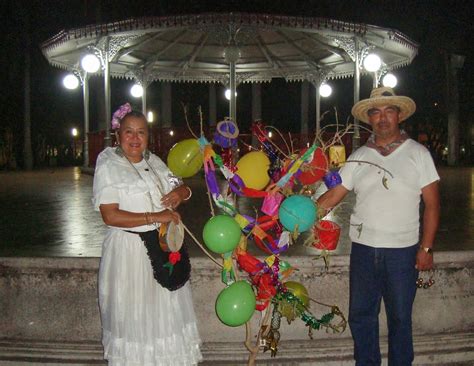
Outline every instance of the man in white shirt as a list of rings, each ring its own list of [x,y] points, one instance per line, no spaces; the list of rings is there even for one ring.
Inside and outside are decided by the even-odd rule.
[[[430,154],[425,147],[409,138],[399,125],[416,111],[416,105],[411,98],[395,95],[391,88],[382,87],[372,90],[371,97],[355,104],[351,111],[354,117],[372,126],[373,133],[366,144],[352,154],[340,172],[342,184],[331,189],[318,199],[319,207],[328,210],[337,205],[351,189],[355,191],[356,201],[351,218],[350,236],[353,243],[350,262],[350,293],[349,322],[354,342],[354,357],[357,365],[381,365],[381,358],[379,344],[379,325],[378,321],[381,299],[384,298],[389,336],[389,365],[411,365],[414,358],[412,334],[412,307],[416,292],[416,280],[420,271],[433,269],[433,243],[438,226],[440,209],[438,185],[439,177]],[[419,214],[420,196],[424,205],[421,241],[419,237]]]

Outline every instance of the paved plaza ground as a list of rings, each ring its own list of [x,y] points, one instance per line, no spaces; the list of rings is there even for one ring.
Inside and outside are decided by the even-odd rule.
[[[93,176],[81,172],[80,167],[37,170],[30,172],[0,172],[0,256],[48,256],[97,257],[101,255],[101,244],[106,230],[99,213],[94,211],[91,202]],[[447,168],[442,166],[439,170],[441,178],[441,224],[435,246],[437,250],[474,250],[474,168],[467,167]],[[186,181],[192,188],[194,193],[192,199],[180,209],[184,222],[197,237],[201,239],[202,228],[210,216],[209,203],[206,195],[203,177],[199,175]],[[347,237],[347,228],[353,197],[349,197],[339,215],[339,219],[344,229],[336,254],[348,254],[350,250],[350,243]],[[255,208],[260,206],[260,200],[243,199],[238,203],[242,212],[252,214]],[[316,255],[318,251],[303,246],[301,241],[289,249],[289,254],[301,254]],[[189,240],[191,255],[199,256],[204,254]]]

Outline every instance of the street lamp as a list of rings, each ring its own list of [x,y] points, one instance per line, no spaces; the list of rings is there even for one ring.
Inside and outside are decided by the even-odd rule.
[[[131,88],[130,91],[131,95],[136,98],[139,98],[143,96],[143,90],[144,92],[142,85],[138,84],[134,84]]]
[[[63,79],[63,83],[64,87],[70,90],[72,90],[76,89],[79,85],[79,79],[73,74],[67,74]]]
[[[382,65],[382,61],[379,56],[373,53],[371,53],[365,57],[363,61],[363,65],[366,70],[370,72],[377,72],[380,68]]]
[[[89,96],[88,79],[89,77],[88,72],[84,71],[75,70],[74,73],[67,74],[63,79],[63,86],[70,90],[74,89],[78,87],[79,83],[82,85],[83,97],[84,121],[84,128],[83,151],[83,164],[84,168],[88,168],[89,164],[89,147],[88,143],[89,121]],[[71,130],[71,134],[75,137],[79,134],[76,128]]]
[[[81,60],[81,66],[83,70],[89,73],[94,73],[98,71],[101,65],[101,63],[98,57],[93,54],[86,54]]]
[[[382,82],[383,86],[393,88],[396,86],[398,81],[395,75],[391,73],[388,73],[383,77]]]
[[[321,97],[329,97],[332,93],[332,87],[329,85],[325,83],[324,83],[320,86],[319,90]]]
[[[73,128],[71,129],[72,141],[73,158],[73,162],[75,166],[76,158],[76,137],[78,136],[78,132],[77,128]]]
[[[231,97],[231,91],[230,89],[226,89],[225,92],[225,98],[230,101]],[[235,97],[237,97],[237,92],[235,92]]]
[[[150,124],[151,123],[154,121],[154,115],[152,111],[148,111],[147,116],[147,120]]]

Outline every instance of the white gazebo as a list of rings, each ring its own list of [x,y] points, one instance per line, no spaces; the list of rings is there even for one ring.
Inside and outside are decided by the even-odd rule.
[[[289,81],[308,81],[316,87],[316,129],[319,130],[319,85],[330,79],[354,77],[354,102],[359,101],[359,85],[363,59],[370,53],[375,53],[382,59],[382,66],[374,75],[375,84],[388,71],[410,64],[417,53],[418,44],[397,30],[359,23],[353,23],[321,18],[239,13],[205,13],[207,14],[136,18],[105,24],[90,25],[85,27],[62,31],[42,44],[42,52],[52,65],[76,73],[83,82],[84,96],[84,114],[88,119],[88,107],[87,74],[79,67],[81,58],[90,53],[97,55],[101,65],[98,71],[104,79],[106,121],[110,120],[110,77],[134,79],[143,87],[142,108],[146,112],[146,87],[154,81],[195,82],[222,83],[230,89],[229,116],[235,119],[236,113],[235,89],[239,83],[254,83],[252,102],[259,105],[260,83],[269,82],[274,78],[283,78]],[[355,121],[354,144],[358,146],[359,133],[358,121]],[[87,146],[88,120],[85,120],[85,133]],[[106,135],[106,145],[110,139],[110,134],[107,126]]]

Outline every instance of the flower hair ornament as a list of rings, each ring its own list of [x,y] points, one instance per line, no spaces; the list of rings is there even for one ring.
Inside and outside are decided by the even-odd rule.
[[[120,123],[122,119],[124,116],[132,111],[132,109],[131,105],[127,102],[119,107],[113,114],[113,116],[111,122],[111,126],[113,130],[120,128]]]

